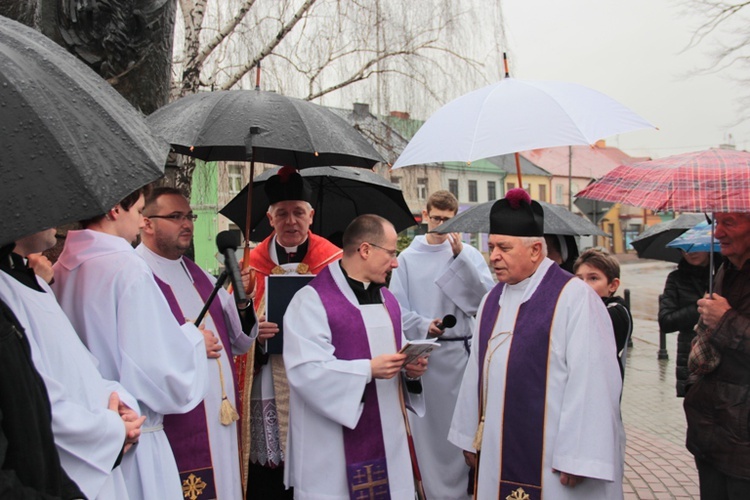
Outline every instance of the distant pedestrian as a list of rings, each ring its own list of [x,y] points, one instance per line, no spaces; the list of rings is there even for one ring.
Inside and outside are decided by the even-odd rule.
[[[697,302],[708,290],[710,273],[709,266],[709,252],[695,252],[689,253],[683,252],[683,256],[676,269],[668,275],[663,292],[660,298],[658,317],[660,331],[665,333],[678,332],[677,339],[676,372],[676,397],[685,397],[685,388],[689,374],[688,367],[688,359],[692,341],[696,336],[694,328],[698,322],[699,317]]]

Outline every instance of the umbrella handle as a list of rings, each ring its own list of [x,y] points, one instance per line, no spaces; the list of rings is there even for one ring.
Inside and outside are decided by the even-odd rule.
[[[247,241],[243,252],[243,257],[241,265],[241,270],[250,269],[249,279],[249,283],[246,287],[245,292],[248,297],[252,297],[254,292],[256,281],[256,275],[255,270],[250,268],[250,255],[251,249],[249,245],[249,241]]]

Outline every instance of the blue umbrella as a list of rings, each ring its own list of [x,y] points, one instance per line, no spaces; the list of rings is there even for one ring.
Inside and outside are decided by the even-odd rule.
[[[707,222],[703,221],[681,235],[667,244],[668,247],[677,248],[689,252],[711,252],[713,243],[713,251],[717,253],[721,251],[719,242],[712,235],[713,226]]]

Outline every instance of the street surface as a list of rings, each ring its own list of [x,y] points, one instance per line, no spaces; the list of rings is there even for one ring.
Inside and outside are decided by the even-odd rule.
[[[626,289],[630,290],[631,311],[634,317],[633,346],[629,349],[621,408],[627,437],[624,490],[626,500],[699,498],[698,478],[692,455],[684,447],[686,425],[681,398],[675,397],[675,361],[676,337],[672,334],[667,335],[668,360],[658,360],[659,336],[657,319],[658,309],[658,298],[668,274],[677,265],[660,261],[638,260],[630,255],[620,256],[622,282],[618,295]]]

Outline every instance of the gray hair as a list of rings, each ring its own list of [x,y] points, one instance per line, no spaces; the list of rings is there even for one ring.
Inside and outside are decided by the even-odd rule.
[[[267,213],[272,215],[276,205],[278,204],[278,202],[270,205],[269,206],[267,210]],[[313,209],[312,205],[308,202],[304,200],[285,200],[288,201],[300,201],[306,204],[308,210],[313,210]]]
[[[536,236],[520,236],[519,238],[524,246],[528,248],[532,246],[533,244],[538,242],[541,243],[541,250],[543,258],[547,257],[548,251],[546,242],[543,236],[542,237]]]

